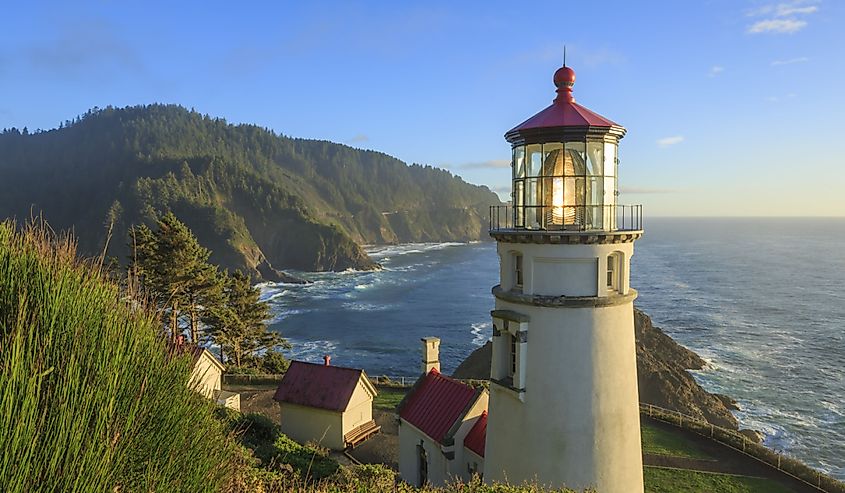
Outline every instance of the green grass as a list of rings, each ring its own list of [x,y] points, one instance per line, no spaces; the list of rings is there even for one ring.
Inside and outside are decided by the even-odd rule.
[[[641,425],[642,447],[644,453],[698,459],[713,459],[713,457],[698,448],[698,446],[684,437],[680,432],[672,432],[664,430],[654,425],[643,422]]]
[[[380,388],[378,390],[378,394],[375,398],[372,406],[376,409],[390,411],[394,411],[406,394],[407,389],[400,389]]]
[[[733,493],[791,493],[792,491],[771,480],[760,478],[756,478],[681,470],[645,467],[644,472],[645,492],[650,493],[700,493],[704,492]]]
[[[119,491],[123,493],[139,491],[221,491],[229,480],[234,466],[235,446],[212,415],[212,404],[187,387],[192,364],[189,357],[168,359],[159,320],[137,302],[127,302],[127,292],[101,274],[97,264],[78,261],[73,241],[47,233],[46,229],[26,228],[19,232],[11,222],[0,223],[0,451],[0,484],[4,492],[55,491]]]

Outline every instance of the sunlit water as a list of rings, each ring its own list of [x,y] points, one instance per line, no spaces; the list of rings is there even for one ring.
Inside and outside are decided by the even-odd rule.
[[[767,444],[845,480],[845,265],[845,220],[673,219],[653,219],[647,222],[645,236],[637,242],[632,271],[632,285],[640,291],[637,303],[672,337],[702,355],[711,366],[695,375],[706,388],[734,396],[743,408],[737,414],[742,426],[764,431]],[[368,251],[385,269],[373,272],[297,273],[314,282],[307,285],[263,284],[263,298],[271,303],[275,317],[272,325],[293,343],[290,357],[318,362],[328,352],[336,364],[364,368],[372,375],[410,376],[419,372],[420,337],[440,336],[443,371],[451,372],[467,354],[490,338],[491,286],[498,282],[498,265],[493,242],[470,244],[420,244],[373,248]]]

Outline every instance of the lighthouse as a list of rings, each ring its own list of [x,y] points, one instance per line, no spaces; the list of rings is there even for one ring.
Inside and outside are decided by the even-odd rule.
[[[549,487],[593,488],[599,493],[643,492],[643,485],[633,313],[636,291],[628,285],[634,242],[642,235],[641,206],[618,206],[618,144],[627,131],[620,125],[574,102],[575,72],[564,64],[553,76],[556,92],[553,104],[504,134],[512,149],[512,204],[491,208],[490,235],[496,240],[500,266],[500,284],[494,287],[493,341],[484,466],[484,481],[518,483],[532,480]]]

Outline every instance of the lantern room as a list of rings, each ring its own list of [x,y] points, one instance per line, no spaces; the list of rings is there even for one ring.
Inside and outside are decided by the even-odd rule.
[[[617,206],[618,184],[618,142],[627,132],[623,127],[597,114],[575,102],[572,91],[575,81],[575,71],[565,66],[556,71],[553,78],[557,94],[552,105],[506,133],[505,138],[512,146],[512,206],[505,212],[499,208],[491,213],[491,229],[502,229],[506,222],[507,229],[550,231],[616,231],[620,229],[639,229],[639,207]]]

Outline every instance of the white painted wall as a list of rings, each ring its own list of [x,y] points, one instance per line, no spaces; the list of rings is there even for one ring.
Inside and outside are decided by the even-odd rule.
[[[281,429],[284,434],[296,441],[303,444],[310,441],[335,450],[340,450],[344,449],[342,413],[317,408],[307,407],[283,402],[279,404],[281,409]]]
[[[483,412],[488,409],[489,394],[485,390],[479,397],[464,417],[460,426],[454,435],[454,459],[448,462],[448,471],[450,479],[460,479],[467,482],[471,477],[467,471],[465,453],[466,449],[463,444],[465,438]]]
[[[543,484],[581,489],[592,487],[599,493],[643,492],[642,468],[632,302],[600,308],[552,308],[506,302],[496,299],[496,309],[515,311],[529,316],[527,345],[524,349],[524,402],[511,390],[491,383],[484,474],[485,481],[508,481],[512,483],[537,480]],[[623,253],[624,279],[621,289],[627,292],[630,256],[633,252],[633,244],[593,245],[515,245],[499,243],[503,275],[510,270],[510,252],[517,248],[522,252],[526,268],[525,293],[534,293],[538,285],[538,269],[532,268],[536,258],[584,259],[596,262],[597,270],[594,274],[572,271],[566,274],[572,278],[561,282],[561,292],[576,277],[588,285],[603,287],[606,283],[605,256],[618,250]],[[550,289],[549,280],[539,284],[545,290]],[[602,289],[598,289],[598,296],[613,295]]]
[[[613,293],[606,290],[606,256],[618,251],[622,257],[621,293],[627,293],[629,289],[629,279],[630,259],[633,254],[633,243],[582,245],[514,244],[498,242],[497,248],[500,259],[500,283],[503,289],[511,289],[514,281],[513,270],[513,253],[523,254],[523,293],[553,296],[607,296]]]
[[[428,465],[428,483],[435,486],[444,486],[448,480],[447,462],[441,450],[441,446],[405,420],[400,420],[399,433],[399,454],[400,474],[403,480],[414,486],[422,486],[419,482],[419,467],[417,445],[422,443],[427,455]]]
[[[532,293],[541,295],[556,296],[597,296],[598,264],[598,259],[592,258],[583,259],[538,257],[534,257],[532,264]]]
[[[560,309],[532,307],[527,354],[524,403],[511,391],[492,384],[485,456],[485,479],[516,482],[538,478],[542,483],[577,488],[596,487],[599,493],[643,491],[632,304],[594,309]],[[524,306],[505,306],[497,301],[497,308],[527,311]]]
[[[188,385],[207,398],[212,399],[216,392],[221,390],[221,378],[223,369],[210,352],[204,349],[194,367]]]
[[[351,397],[346,410],[344,411],[342,419],[343,427],[342,433],[345,435],[355,428],[372,420],[372,407],[373,397],[368,391],[362,379],[360,379]]]
[[[474,473],[483,477],[484,467],[484,458],[469,449],[464,447],[464,471],[470,471],[473,467],[477,471]],[[467,472],[467,476],[470,478],[472,477],[472,473]]]

